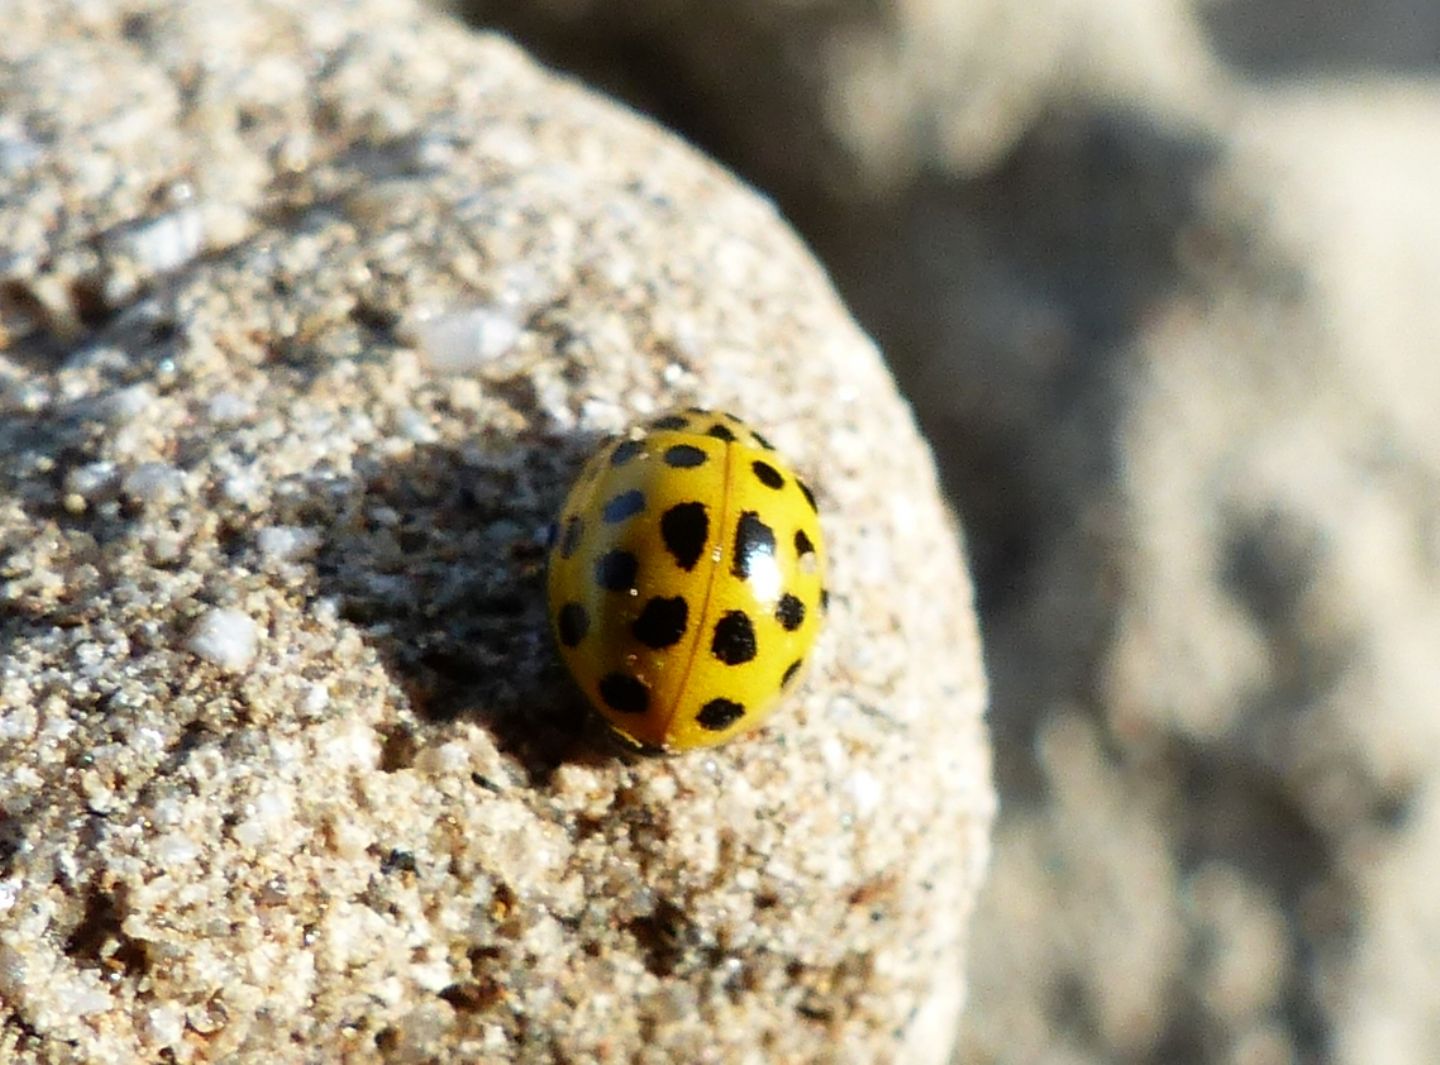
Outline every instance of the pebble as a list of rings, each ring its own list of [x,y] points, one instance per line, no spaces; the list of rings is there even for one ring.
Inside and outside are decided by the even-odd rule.
[[[240,672],[249,668],[258,653],[259,632],[255,621],[242,611],[226,608],[213,608],[198,619],[189,637],[187,647],[199,657],[229,672]]]
[[[404,325],[402,334],[416,344],[432,369],[439,374],[463,374],[476,372],[512,351],[521,334],[521,325],[512,312],[490,307],[475,307],[466,310],[454,311],[412,321]]]

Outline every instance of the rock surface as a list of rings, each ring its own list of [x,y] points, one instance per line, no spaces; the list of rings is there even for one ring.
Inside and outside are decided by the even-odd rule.
[[[539,70],[515,48],[399,2],[121,5],[24,0],[10,6],[0,57],[0,595],[0,1059],[19,1062],[256,1061],[944,1061],[962,1001],[967,919],[984,865],[991,808],[978,650],[969,590],[929,458],[877,355],[773,210],[667,134]],[[634,760],[614,754],[570,692],[548,648],[538,537],[588,446],[640,415],[692,401],[741,410],[809,474],[820,498],[833,565],[832,614],[804,688],[756,738],[695,757]]]
[[[1436,6],[1415,0],[1134,4],[1076,0],[1034,33],[1003,30],[1048,5],[811,2],[803,30],[763,1],[726,7],[736,40],[823,42],[729,54],[725,71],[774,66],[727,79],[696,57],[703,24],[628,13],[689,10],[681,1],[556,3],[528,5],[527,27],[559,58],[579,46],[587,73],[624,57],[622,82],[762,186],[799,220],[913,398],[970,535],[986,632],[1002,807],[993,875],[977,918],[962,1063],[1431,1064],[1438,1044],[1432,873],[1438,867],[1435,648],[1440,642],[1436,538],[1440,227]],[[891,141],[816,123],[811,134],[762,144],[768,112],[748,95],[754,85],[784,85],[786,109],[825,117],[850,84],[824,61],[827,38],[858,32],[869,55],[949,58],[929,84],[976,87],[968,97],[898,92],[875,106]],[[1213,26],[1226,54],[1267,78],[1255,85],[1214,59],[1200,26]],[[952,157],[937,149],[947,115],[978,128]],[[949,19],[996,31],[914,45]],[[842,179],[869,172],[871,200],[857,211]],[[1376,74],[1375,66],[1427,75],[1401,82]],[[896,84],[917,83],[900,60]]]

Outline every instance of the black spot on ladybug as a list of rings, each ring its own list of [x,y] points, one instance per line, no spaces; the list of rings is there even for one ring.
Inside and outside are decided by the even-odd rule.
[[[690,420],[682,415],[669,415],[660,418],[651,423],[652,429],[665,430],[675,430],[687,428]]]
[[[782,676],[781,683],[782,688],[788,686],[800,669],[802,665],[803,660],[796,660],[787,667]]]
[[[575,602],[569,602],[562,607],[558,615],[557,626],[561,642],[565,647],[572,648],[576,646],[583,640],[589,629],[589,616],[583,605]]]
[[[797,479],[797,483],[801,491],[812,510],[818,514],[818,507],[813,492],[805,482]]]
[[[828,589],[822,589],[820,593],[820,600],[822,611],[828,613],[828,611],[830,600],[830,594]]]
[[[726,426],[718,423],[711,426],[707,431],[707,435],[728,442],[732,442],[736,439],[733,431]]]
[[[754,460],[752,464],[752,469],[758,480],[767,487],[773,489],[781,489],[785,482],[783,476],[770,464],[760,460]]]
[[[641,614],[632,625],[632,632],[639,641],[654,649],[663,649],[677,643],[685,632],[688,618],[688,603],[683,597],[654,597],[648,601]]]
[[[751,429],[751,435],[753,439],[758,445],[764,449],[774,451],[774,445],[765,437],[757,431]]]
[[[660,525],[663,542],[679,567],[687,571],[692,570],[703,552],[708,536],[708,519],[704,504],[697,502],[688,502],[673,505],[662,516]]]
[[[566,522],[560,545],[560,552],[561,558],[566,559],[572,557],[578,546],[583,529],[583,520],[578,516],[571,516]]]
[[[776,608],[775,616],[787,631],[793,631],[797,629],[803,624],[806,612],[804,603],[793,595],[787,593],[782,596]]]
[[[595,567],[595,581],[603,588],[611,591],[624,592],[632,590],[635,586],[638,569],[638,560],[633,553],[621,550],[613,550],[598,558]]]
[[[664,460],[667,465],[676,468],[693,468],[702,465],[707,459],[706,453],[701,449],[691,445],[681,444],[670,447],[664,454]]]
[[[610,461],[612,466],[617,467],[625,465],[643,450],[643,442],[639,440],[627,439],[619,444],[611,454]]]
[[[643,511],[646,504],[645,494],[640,489],[631,489],[616,496],[606,503],[602,512],[602,520],[608,524],[614,524],[625,520]]]
[[[606,705],[617,712],[639,714],[646,712],[649,705],[649,688],[637,678],[628,674],[613,671],[601,679],[598,686],[599,692]]]
[[[750,618],[744,611],[732,610],[725,613],[715,625],[712,638],[711,649],[713,656],[728,665],[739,665],[753,660],[758,652],[754,627]]]
[[[763,557],[773,558],[775,553],[775,536],[771,527],[764,523],[755,511],[746,511],[741,514],[736,529],[731,569],[732,574],[741,579],[748,579],[756,562]]]
[[[706,702],[695,719],[701,727],[709,731],[723,731],[744,716],[745,710],[743,704],[724,698],[716,698]]]
[[[794,543],[797,556],[801,556],[813,553],[815,549],[812,541],[804,530],[797,530],[794,536]]]

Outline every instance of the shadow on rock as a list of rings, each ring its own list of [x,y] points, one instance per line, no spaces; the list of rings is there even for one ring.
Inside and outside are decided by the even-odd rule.
[[[604,740],[552,651],[545,604],[545,528],[594,439],[557,435],[525,441],[495,439],[467,449],[422,445],[406,460],[369,465],[353,483],[314,561],[319,593],[334,599],[343,618],[361,629],[409,698],[415,728],[468,716],[490,729],[499,748],[517,759],[533,777],[542,778],[558,764],[602,747]],[[403,763],[415,737],[403,725],[389,737],[385,758]]]

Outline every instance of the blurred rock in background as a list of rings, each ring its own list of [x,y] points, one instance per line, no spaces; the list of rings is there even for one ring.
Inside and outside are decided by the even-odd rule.
[[[1379,72],[1433,74],[1440,61],[1440,7],[1422,0],[1365,0],[1359,4],[1333,0],[1219,0],[1198,7],[1220,53],[1251,76],[1285,78],[1301,73],[1358,74]]]
[[[1431,886],[1440,870],[1440,377],[1440,13],[1422,0],[1345,3],[1046,0],[1040,3],[751,0],[720,5],[668,0],[470,0],[467,17],[508,30],[555,63],[615,91],[693,138],[773,196],[819,250],[855,311],[881,341],[927,428],[968,531],[987,625],[1002,816],[989,898],[978,919],[968,1033],[956,1063],[1079,1063],[1423,1065],[1440,1048],[1440,911]]]

